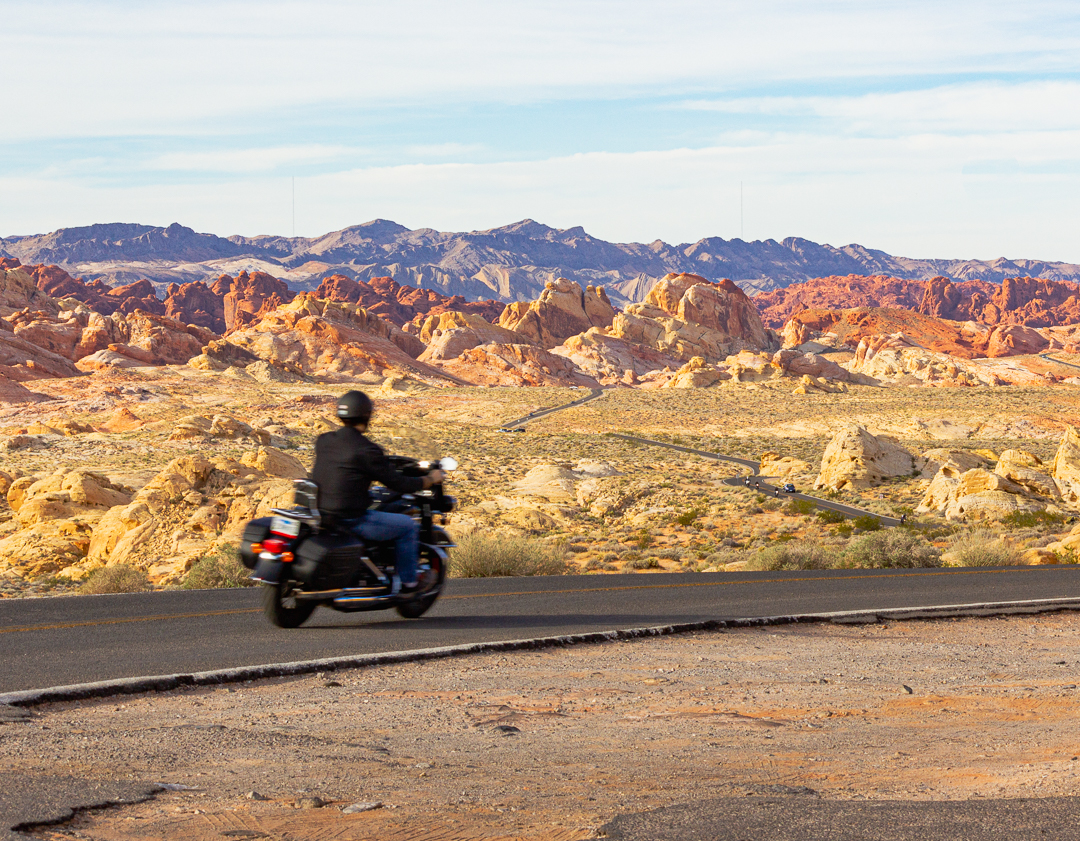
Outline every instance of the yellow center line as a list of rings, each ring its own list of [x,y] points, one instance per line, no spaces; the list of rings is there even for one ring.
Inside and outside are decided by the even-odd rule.
[[[441,597],[444,601],[500,598],[512,596],[544,596],[588,593],[689,588],[694,587],[723,587],[780,583],[825,582],[859,579],[882,579],[904,577],[930,577],[935,576],[1020,574],[1024,570],[989,570],[965,569],[944,571],[878,573],[871,575],[852,575],[821,577],[793,577],[711,582],[692,582],[672,584],[649,584],[552,590],[518,591],[469,595],[448,595]],[[261,612],[261,608],[244,608],[227,610],[177,614],[168,614],[5,628],[0,628],[0,634],[66,629],[182,619],[187,619],[246,614]]]
[[[187,619],[260,612],[261,608],[247,608],[195,613],[158,615],[137,617],[62,623],[32,626],[28,626],[0,629],[0,634],[75,628],[157,621],[175,619]]]

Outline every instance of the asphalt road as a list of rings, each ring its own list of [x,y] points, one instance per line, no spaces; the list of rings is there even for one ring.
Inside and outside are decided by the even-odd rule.
[[[139,594],[0,600],[0,693],[123,678],[173,674],[492,641],[522,639],[713,620],[751,618],[794,614],[1080,597],[1080,566],[984,569],[853,570],[776,573],[654,574],[451,580],[442,599],[420,620],[403,620],[393,611],[345,614],[321,608],[298,630],[283,630],[271,626],[261,613],[259,589],[154,592]]]
[[[521,418],[506,422],[501,428],[505,431],[518,431],[525,424],[551,414],[581,405],[599,397],[605,392],[601,389],[597,388],[590,390],[588,394],[578,399],[559,406],[537,410]]]
[[[665,442],[617,433],[609,433],[614,437],[642,444],[674,450],[714,460],[736,464],[751,470],[751,486],[753,490],[768,494],[772,494],[778,498],[806,500],[818,508],[835,511],[852,518],[868,514],[877,518],[885,526],[897,526],[902,524],[899,519],[798,492],[784,492],[781,485],[774,485],[758,475],[760,468],[759,462],[686,447]],[[724,480],[725,484],[733,486],[744,486],[744,477],[737,476]]]

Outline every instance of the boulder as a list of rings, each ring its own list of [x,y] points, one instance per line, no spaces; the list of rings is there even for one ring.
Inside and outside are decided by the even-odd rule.
[[[835,434],[826,447],[822,460],[820,472],[814,484],[815,489],[830,489],[840,490],[846,488],[860,489],[874,486],[889,478],[912,474],[915,462],[911,453],[890,439],[873,435],[860,425],[848,424]]]
[[[770,451],[762,454],[759,469],[760,474],[766,477],[785,479],[798,475],[810,473],[813,467],[808,463],[790,456],[781,457],[778,453]]]
[[[1066,425],[1062,441],[1056,453],[1051,469],[1051,474],[1059,490],[1062,500],[1069,505],[1075,507],[1080,507],[1080,436],[1074,426]]]
[[[307,471],[303,464],[296,458],[273,447],[267,446],[260,446],[254,451],[245,454],[241,459],[241,463],[270,476],[295,480],[307,478]]]
[[[663,384],[663,388],[698,388],[712,386],[722,381],[732,379],[732,374],[725,369],[706,363],[702,357],[694,357],[675,372],[673,377]]]
[[[820,378],[842,382],[851,381],[851,374],[837,363],[818,354],[809,352],[804,353],[791,349],[785,349],[777,352],[772,358],[772,362],[778,366],[787,374],[800,377],[806,375],[816,378]]]
[[[793,394],[805,394],[822,393],[826,394],[847,393],[847,388],[843,383],[833,384],[826,380],[817,378],[810,375],[804,374],[800,379],[798,384],[792,391]]]
[[[986,466],[987,462],[996,460],[996,455],[992,460],[981,454],[965,450],[959,450],[948,448],[934,448],[923,453],[916,463],[922,477],[935,477],[941,469],[947,466],[946,476],[951,479],[957,479],[963,473],[973,468]]]
[[[1043,468],[1043,462],[1036,456],[1026,451],[1017,449],[1009,449],[1002,452],[995,467],[994,472],[1018,485],[1030,494],[1052,500],[1060,500],[1060,493],[1052,477]]]

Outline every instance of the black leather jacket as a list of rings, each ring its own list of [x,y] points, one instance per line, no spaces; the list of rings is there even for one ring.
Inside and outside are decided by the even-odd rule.
[[[411,493],[423,489],[424,481],[422,477],[407,477],[394,469],[382,448],[368,439],[354,427],[344,426],[339,429],[319,435],[315,444],[315,458],[311,478],[319,487],[319,509],[325,515],[340,519],[352,519],[362,516],[371,503],[369,488],[372,481],[377,481],[398,493]]]

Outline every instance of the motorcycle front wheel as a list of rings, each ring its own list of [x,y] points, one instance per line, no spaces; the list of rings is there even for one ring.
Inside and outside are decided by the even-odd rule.
[[[315,603],[299,601],[295,598],[295,583],[287,580],[274,585],[264,585],[263,598],[264,612],[271,623],[280,628],[296,628],[309,618],[316,607]]]
[[[446,571],[440,561],[436,558],[432,558],[429,562],[436,575],[436,582],[433,586],[434,592],[416,596],[412,600],[396,606],[397,612],[404,618],[414,619],[420,617],[434,604],[437,599],[446,575]]]

